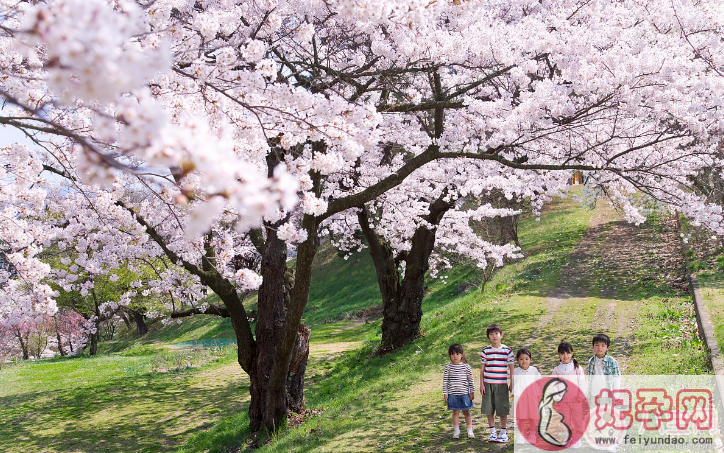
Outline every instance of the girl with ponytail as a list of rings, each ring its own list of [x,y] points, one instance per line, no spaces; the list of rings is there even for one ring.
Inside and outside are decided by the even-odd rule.
[[[581,392],[576,394],[581,395],[580,400],[570,402],[562,403],[569,406],[566,412],[571,415],[570,419],[574,439],[581,439],[583,428],[582,424],[583,420],[583,406],[587,392],[587,381],[584,370],[578,363],[574,357],[572,345],[566,342],[561,342],[558,347],[558,353],[560,361],[559,365],[555,367],[551,374],[555,376],[561,376],[569,382],[579,388]],[[580,440],[579,440],[570,448],[580,448]]]

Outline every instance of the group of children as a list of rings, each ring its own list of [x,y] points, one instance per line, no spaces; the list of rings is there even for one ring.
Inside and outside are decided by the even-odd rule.
[[[522,347],[514,356],[511,348],[502,344],[503,332],[498,325],[492,324],[487,329],[487,336],[491,343],[480,352],[481,362],[480,378],[482,397],[481,410],[487,417],[489,435],[488,441],[504,443],[508,441],[507,426],[507,419],[510,412],[510,393],[519,396],[523,389],[524,376],[540,376],[537,368],[531,365],[532,355],[528,349]],[[475,388],[473,373],[460,344],[452,344],[448,351],[451,362],[445,366],[443,378],[443,394],[449,410],[453,410],[453,438],[460,438],[459,415],[462,410],[466,423],[468,438],[474,437],[470,411],[473,407]],[[605,375],[605,383],[610,389],[615,385],[613,381],[621,374],[617,361],[607,353],[610,345],[610,338],[604,334],[598,334],[593,337],[593,355],[588,361],[586,372],[575,359],[572,346],[565,342],[559,344],[558,351],[560,362],[552,371],[551,375],[563,376],[577,386],[585,394],[592,375]],[[500,429],[496,431],[495,424],[495,414],[500,418]],[[575,448],[580,447],[580,441],[571,446]],[[516,361],[520,367],[513,368]],[[581,411],[583,406],[579,404]]]

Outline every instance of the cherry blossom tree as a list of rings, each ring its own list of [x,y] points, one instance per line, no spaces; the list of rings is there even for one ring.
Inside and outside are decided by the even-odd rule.
[[[55,346],[61,356],[74,355],[82,351],[87,343],[87,336],[84,327],[85,320],[81,314],[73,310],[64,310],[57,313],[53,316],[52,325],[54,332],[56,341]]]
[[[286,395],[303,393],[284,387],[302,374],[304,349],[302,319],[321,230],[349,218],[376,230],[376,237],[391,241],[387,207],[399,203],[412,221],[399,238],[399,251],[418,243],[422,269],[405,272],[418,281],[432,253],[432,230],[446,230],[439,244],[486,261],[509,252],[461,245],[471,218],[492,214],[489,207],[470,213],[454,205],[464,194],[497,189],[544,203],[568,171],[585,171],[588,183],[621,205],[631,221],[643,220],[631,195],[637,191],[657,199],[722,235],[721,209],[687,190],[688,179],[705,166],[719,171],[720,104],[723,82],[704,55],[720,55],[722,16],[716,2],[525,0],[414,1],[140,0],[53,0],[41,2],[1,1],[0,97],[6,100],[0,123],[22,130],[37,147],[31,150],[17,145],[0,150],[0,242],[17,275],[2,274],[0,322],[9,326],[56,310],[50,279],[75,286],[74,271],[61,276],[39,258],[44,248],[72,242],[85,272],[109,276],[114,263],[169,262],[150,287],[172,292],[171,276],[186,290],[176,292],[171,310],[190,314],[206,312],[230,317],[237,337],[239,363],[251,378],[250,429],[277,429],[291,404]],[[254,334],[242,301],[243,292],[258,288],[258,310]],[[214,307],[203,303],[204,287],[216,292],[224,306]],[[288,251],[298,252],[294,270],[287,267]]]
[[[46,315],[33,319],[26,319],[21,322],[15,324],[10,330],[10,341],[14,341],[19,348],[23,360],[27,360],[31,358],[38,359],[42,357],[48,348],[51,337],[52,321],[50,317]]]
[[[473,227],[473,222],[498,216],[512,216],[520,212],[512,209],[495,209],[490,203],[482,204],[474,201],[485,198],[505,180],[507,186],[505,195],[511,198],[532,198],[534,208],[542,206],[544,197],[560,193],[566,188],[567,172],[556,172],[546,176],[514,170],[503,173],[497,165],[474,163],[463,169],[455,161],[447,161],[425,171],[417,171],[401,184],[355,212],[347,211],[338,215],[328,228],[334,236],[339,247],[348,251],[364,247],[356,234],[359,228],[364,235],[375,266],[383,302],[382,339],[379,352],[384,353],[398,349],[416,338],[419,334],[426,274],[429,270],[434,278],[453,265],[447,257],[457,256],[484,270],[502,266],[506,259],[520,258],[519,250],[515,244],[496,244],[483,240]]]
[[[4,326],[0,326],[0,369],[9,360],[16,357],[19,357],[21,352],[13,331],[9,328]]]
[[[9,358],[17,357],[27,360],[31,358],[35,359],[54,355],[56,352],[63,356],[77,354],[84,348],[87,339],[84,328],[84,318],[77,312],[70,310],[65,310],[52,316],[46,315],[31,319],[27,318],[20,322],[15,323],[11,327],[5,326],[0,327],[0,359],[4,362]]]

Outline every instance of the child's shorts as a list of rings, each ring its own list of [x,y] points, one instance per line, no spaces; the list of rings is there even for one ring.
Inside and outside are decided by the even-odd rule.
[[[494,384],[484,383],[485,392],[482,396],[482,401],[481,410],[483,415],[490,415],[507,416],[510,411],[510,405],[508,384]]]
[[[473,408],[473,403],[470,399],[469,394],[449,394],[447,402],[449,410],[468,410]]]

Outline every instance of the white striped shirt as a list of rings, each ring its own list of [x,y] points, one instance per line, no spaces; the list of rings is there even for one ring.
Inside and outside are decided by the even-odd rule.
[[[468,363],[457,364],[449,363],[444,367],[443,384],[443,394],[458,395],[474,393],[474,380],[471,367]]]
[[[484,383],[495,384],[508,384],[509,365],[514,364],[514,357],[512,349],[502,344],[497,349],[490,345],[485,347],[480,354],[481,358],[481,362],[484,370],[483,379]]]

